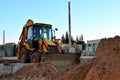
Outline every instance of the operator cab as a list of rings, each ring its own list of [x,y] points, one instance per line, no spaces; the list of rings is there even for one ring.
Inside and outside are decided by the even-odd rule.
[[[36,23],[36,24],[28,26],[28,30],[27,41],[32,47],[37,48],[38,48],[38,40],[41,39],[46,39],[53,40],[52,37],[53,37],[52,30],[52,25],[48,24]]]

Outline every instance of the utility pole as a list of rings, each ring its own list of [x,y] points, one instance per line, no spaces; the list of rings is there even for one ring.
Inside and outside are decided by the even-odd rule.
[[[68,22],[69,34],[69,50],[71,47],[71,20],[70,7],[70,1],[68,1]]]
[[[3,30],[3,46],[5,43],[5,30]]]

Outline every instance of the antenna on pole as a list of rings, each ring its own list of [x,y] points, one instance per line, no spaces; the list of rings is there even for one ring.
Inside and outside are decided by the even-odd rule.
[[[3,30],[3,46],[5,43],[5,30]]]
[[[69,34],[69,50],[71,47],[71,20],[70,7],[70,1],[68,1],[68,22]]]

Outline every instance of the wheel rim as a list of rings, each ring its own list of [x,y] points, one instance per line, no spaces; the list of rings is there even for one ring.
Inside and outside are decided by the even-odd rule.
[[[23,52],[22,51],[21,60],[23,63],[25,58],[25,53]]]
[[[34,54],[32,57],[32,63],[37,63],[38,61],[37,62],[37,58]]]
[[[40,63],[41,61],[41,56],[39,52],[33,52],[33,54],[31,56],[31,63]]]

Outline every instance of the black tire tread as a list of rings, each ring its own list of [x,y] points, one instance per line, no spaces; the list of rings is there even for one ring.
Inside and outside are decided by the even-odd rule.
[[[41,54],[38,52],[34,52],[31,57],[31,62],[32,60],[32,56],[36,56],[37,58],[37,62],[41,62]]]
[[[22,57],[22,52],[25,53],[25,57],[24,60],[21,60],[22,63],[29,63],[30,62],[29,58],[29,54],[26,48],[24,47],[22,47],[21,51],[21,55]]]

